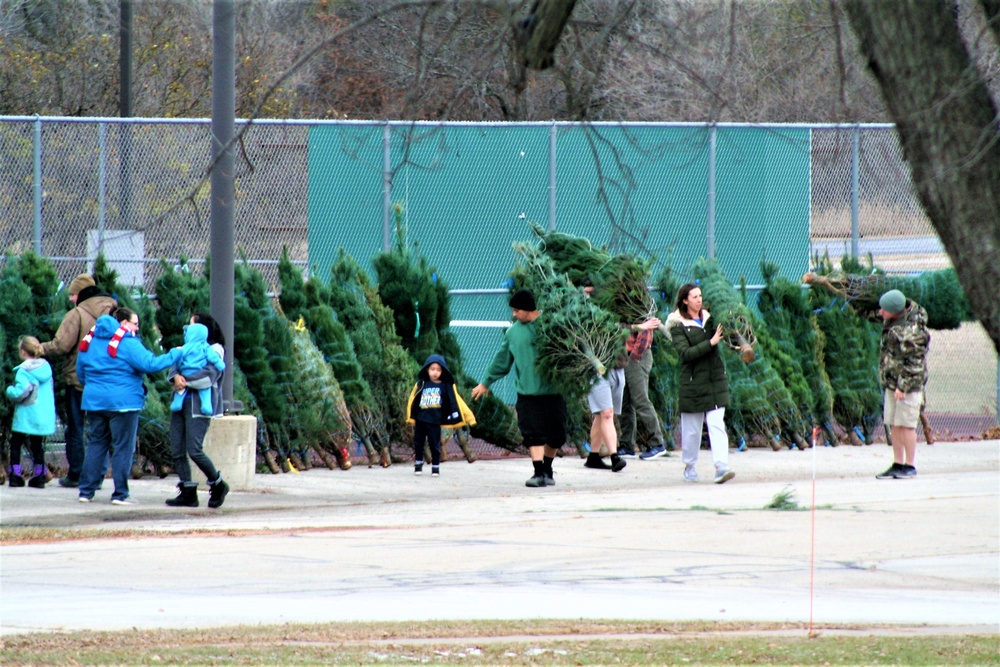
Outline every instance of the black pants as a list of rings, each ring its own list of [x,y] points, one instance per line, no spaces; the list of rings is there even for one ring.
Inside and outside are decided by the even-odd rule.
[[[429,444],[432,454],[432,466],[439,466],[441,458],[441,426],[438,424],[433,424],[417,420],[416,419],[414,429],[414,449],[415,461],[423,461],[424,457],[424,447],[425,441]]]
[[[212,482],[220,476],[211,459],[202,450],[204,440],[212,419],[200,415],[197,391],[187,391],[180,411],[171,413],[169,437],[174,468],[182,482],[191,482],[192,478],[189,460],[194,462],[205,476],[207,481]],[[195,410],[199,410],[196,416]]]
[[[34,466],[45,465],[44,457],[43,436],[37,435],[33,435],[17,432],[12,432],[10,443],[10,461],[11,465],[20,465],[21,459],[22,447],[28,443],[31,454]]]

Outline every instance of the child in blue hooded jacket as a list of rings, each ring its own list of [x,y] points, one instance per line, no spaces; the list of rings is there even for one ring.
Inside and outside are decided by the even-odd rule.
[[[473,426],[477,423],[472,412],[458,393],[453,377],[443,356],[433,353],[428,358],[418,375],[418,380],[411,391],[407,404],[407,422],[414,425],[415,475],[422,474],[425,441],[429,446],[432,454],[432,476],[438,476],[441,454],[441,425],[457,428],[464,425]]]
[[[225,363],[208,342],[208,329],[204,324],[194,323],[184,326],[184,336],[185,342],[181,349],[181,355],[177,366],[180,374],[186,376],[201,370],[211,363],[219,372],[225,371]],[[199,409],[202,415],[210,416],[214,414],[214,408],[211,387],[198,389]],[[186,388],[174,393],[170,407],[172,412],[178,412],[182,409]]]
[[[24,444],[29,446],[34,466],[33,474],[27,485],[34,488],[45,488],[46,474],[44,459],[43,438],[55,432],[55,405],[52,368],[42,357],[42,347],[36,337],[23,336],[19,344],[19,353],[23,363],[15,368],[14,384],[6,388],[6,395],[15,405],[11,430],[10,455],[11,467],[9,481],[10,487],[21,487],[25,485],[21,467],[21,451]]]

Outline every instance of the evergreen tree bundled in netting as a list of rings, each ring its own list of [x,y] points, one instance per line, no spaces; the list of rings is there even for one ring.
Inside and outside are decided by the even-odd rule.
[[[293,360],[299,378],[290,395],[290,402],[295,414],[296,428],[294,436],[299,448],[310,446],[315,448],[328,467],[332,468],[334,462],[345,470],[352,466],[347,448],[353,440],[351,419],[343,393],[331,367],[315,344],[304,320],[300,318],[299,323],[291,327]]]
[[[357,435],[364,444],[369,457],[369,465],[381,464],[384,468],[391,465],[391,453],[387,415],[393,407],[385,393],[389,388],[387,378],[390,371],[385,366],[382,340],[376,327],[372,311],[365,298],[362,281],[367,282],[368,278],[359,264],[341,248],[337,260],[331,268],[331,277],[328,294],[329,304],[344,327],[353,346],[361,377],[367,385],[367,393],[357,397],[349,397],[349,406],[356,428],[360,425]],[[350,402],[352,398],[359,403],[356,407]]]
[[[377,276],[377,288],[382,302],[392,310],[397,334],[401,338],[403,346],[419,364],[438,350],[438,335],[436,326],[438,306],[438,293],[435,285],[436,277],[423,258],[417,257],[415,252],[407,246],[401,205],[397,204],[392,207],[395,219],[395,242],[391,251],[376,254],[372,260]]]
[[[783,436],[788,444],[804,446],[808,443],[803,433],[809,434],[811,427],[803,417],[783,380],[772,362],[780,353],[762,321],[749,310],[743,299],[725,276],[717,261],[702,258],[695,262],[691,270],[702,291],[705,307],[724,328],[726,345],[721,350],[730,385],[732,420],[727,409],[727,425],[736,441],[750,442],[754,435],[764,438],[773,449],[781,449]],[[732,340],[736,332],[747,341],[755,337],[760,346],[750,362],[747,356],[735,353],[735,348],[743,348],[743,343]]]
[[[799,284],[779,275],[779,268],[775,263],[765,261],[760,266],[766,284],[758,298],[758,308],[768,328],[783,351],[796,360],[806,387],[805,396],[798,399],[808,402],[808,407],[799,406],[803,414],[810,413],[814,424],[820,426],[828,442],[836,446],[837,440],[833,425],[833,389],[826,371],[823,353],[825,337],[818,325],[810,303],[808,294]],[[801,396],[803,390],[797,377],[795,386]]]
[[[380,339],[382,348],[383,379],[382,399],[385,405],[385,413],[390,445],[399,444],[408,455],[412,450],[412,429],[406,422],[406,400],[421,367],[402,345],[401,338],[396,334],[394,315],[391,309],[382,302],[376,287],[367,278],[367,274],[359,273],[357,279],[369,308]]]
[[[664,443],[673,444],[673,430],[679,423],[678,393],[679,389],[679,357],[664,327],[661,323],[660,336],[654,336],[652,347],[652,365],[649,377],[649,396],[660,420]],[[674,303],[681,284],[674,274],[670,265],[666,263],[655,278],[653,294],[657,307],[659,320],[664,321],[674,308]]]
[[[329,375],[338,381],[336,394],[346,403],[335,411],[325,411],[321,418],[330,419],[337,417],[339,423],[330,423],[323,428],[323,432],[338,434],[335,445],[328,439],[321,445],[327,453],[335,456],[341,468],[346,470],[352,466],[348,447],[352,444],[352,429],[368,430],[372,424],[363,421],[358,425],[353,424],[354,415],[349,411],[348,392],[353,396],[362,395],[367,383],[362,384],[361,372],[351,344],[343,327],[337,320],[334,312],[327,303],[329,298],[327,287],[314,277],[305,282],[300,270],[291,263],[286,247],[279,262],[279,277],[281,284],[279,303],[286,317],[295,324],[296,330],[303,328],[308,334],[321,359],[330,366]],[[297,419],[315,420],[315,416],[300,414],[297,410]],[[299,402],[304,410],[309,403]],[[364,419],[364,412],[359,410],[359,416]],[[368,400],[372,400],[368,389]],[[309,442],[300,438],[299,442]]]
[[[538,308],[544,313],[535,323],[536,331],[537,367],[540,375],[563,395],[568,405],[581,401],[587,394],[593,381],[612,367],[617,356],[622,352],[627,334],[614,315],[599,307],[579,288],[573,285],[564,273],[558,272],[552,260],[537,248],[524,243],[515,243],[514,248],[523,258],[523,269],[514,273],[516,287],[530,290],[535,297]]]
[[[604,249],[594,248],[590,240],[561,232],[545,230],[533,222],[530,227],[539,240],[537,248],[552,260],[556,271],[564,274],[571,284],[581,286],[588,278],[594,286],[592,297],[597,305],[615,315],[619,322],[628,325],[644,322],[655,314],[656,306],[648,290],[651,273],[651,266],[631,255],[622,254],[613,256]]]
[[[140,415],[136,452],[131,472],[133,478],[139,479],[151,468],[161,478],[166,476],[173,465],[169,439],[169,426],[170,418],[169,403],[172,393],[171,386],[166,377],[166,373],[158,373],[154,376],[146,375],[143,380],[147,390],[146,400]],[[159,331],[156,325],[156,309],[142,287],[132,289],[119,283],[117,271],[111,268],[103,254],[99,253],[92,272],[95,282],[102,290],[111,294],[121,307],[126,307],[137,313],[140,323],[139,333],[145,347],[157,355],[163,354]]]
[[[953,268],[924,272],[915,276],[889,276],[872,266],[868,273],[860,274],[832,270],[828,273],[808,272],[803,278],[803,283],[821,287],[845,300],[860,315],[869,319],[878,319],[879,299],[886,292],[893,289],[900,290],[906,297],[915,301],[927,311],[927,326],[931,329],[956,329],[964,322],[976,320]]]
[[[809,301],[815,313],[817,323],[824,336],[824,362],[833,390],[833,414],[835,422],[845,429],[848,440],[854,445],[871,442],[871,435],[881,415],[883,394],[878,382],[879,352],[881,325],[859,315],[843,296],[821,289],[810,288]],[[866,267],[846,255],[841,262],[841,272],[864,277],[871,274],[871,267]],[[833,264],[828,257],[816,258],[816,274],[823,277],[834,272]]]
[[[8,255],[0,275],[0,365],[0,389],[11,384],[14,378],[13,368],[23,362],[19,356],[19,338],[24,335],[33,335],[43,342],[52,339],[62,319],[71,306],[66,293],[61,287],[56,271],[50,260],[38,256],[32,251],[27,251],[16,258]],[[9,451],[9,429],[13,416],[13,404],[4,397],[0,401],[0,448],[1,456],[0,484],[5,483]],[[51,360],[57,390],[62,390],[61,360]],[[56,401],[60,407],[64,402]]]
[[[293,468],[304,469],[311,467],[308,449],[293,448],[291,432],[295,429],[294,415],[289,406],[289,394],[296,378],[292,355],[292,341],[289,324],[283,314],[277,311],[272,300],[268,295],[268,286],[260,271],[251,266],[244,255],[242,262],[235,265],[234,282],[236,294],[246,300],[247,305],[260,315],[263,332],[263,344],[274,379],[273,386],[257,388],[260,402],[270,402],[273,407],[268,411],[275,420],[267,430],[274,450],[273,458],[277,464],[282,452],[287,452],[287,458]],[[279,463],[277,467],[282,470],[285,466]]]

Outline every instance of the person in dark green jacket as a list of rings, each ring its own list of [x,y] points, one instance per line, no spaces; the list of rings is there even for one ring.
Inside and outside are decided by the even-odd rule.
[[[541,314],[536,305],[533,295],[527,290],[518,290],[509,301],[514,322],[506,331],[500,348],[488,368],[486,378],[471,391],[472,400],[488,394],[490,385],[514,370],[514,386],[517,393],[516,410],[519,428],[533,464],[533,475],[525,482],[528,487],[555,486],[552,464],[558,449],[565,443],[567,411],[563,397],[538,374],[535,363],[537,355],[535,321]]]
[[[698,482],[696,465],[699,452],[703,425],[707,425],[711,449],[715,467],[714,482],[720,484],[732,479],[736,474],[728,468],[728,454],[729,444],[724,422],[725,410],[729,403],[729,390],[724,364],[719,351],[719,344],[723,337],[723,330],[702,306],[701,288],[691,282],[679,288],[675,310],[667,318],[666,327],[680,358],[679,408],[681,415],[682,459],[685,465],[684,480],[690,482]]]

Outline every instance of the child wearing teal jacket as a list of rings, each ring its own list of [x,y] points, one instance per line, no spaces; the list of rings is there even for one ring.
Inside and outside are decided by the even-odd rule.
[[[11,465],[9,483],[10,487],[21,487],[25,485],[21,464],[21,450],[26,444],[29,448],[34,466],[33,474],[27,485],[34,488],[44,488],[47,478],[44,459],[43,437],[54,434],[56,425],[52,369],[48,362],[42,358],[42,347],[36,337],[25,336],[20,340],[19,353],[23,363],[15,368],[14,384],[6,388],[6,397],[15,403],[10,448]]]

